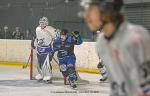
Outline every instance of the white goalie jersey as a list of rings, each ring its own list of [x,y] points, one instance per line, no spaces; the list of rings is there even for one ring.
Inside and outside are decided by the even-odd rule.
[[[57,33],[55,28],[51,26],[46,26],[43,30],[39,25],[36,29],[36,39],[34,45],[37,46],[47,46],[51,45],[51,44],[53,40],[53,37],[54,39]]]

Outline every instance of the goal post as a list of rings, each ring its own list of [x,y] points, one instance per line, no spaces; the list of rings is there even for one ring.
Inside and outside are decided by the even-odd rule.
[[[33,74],[32,74],[33,73],[33,67],[32,66],[33,66],[33,49],[31,49],[30,57],[29,58],[31,59],[31,61],[29,65],[29,69],[30,69],[30,80],[33,80]],[[30,57],[31,57],[31,58]]]

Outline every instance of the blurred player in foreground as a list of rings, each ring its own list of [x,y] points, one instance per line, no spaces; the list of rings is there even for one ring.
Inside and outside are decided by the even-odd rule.
[[[39,25],[36,29],[36,36],[35,43],[31,46],[35,49],[36,47],[37,53],[38,65],[37,70],[38,68],[38,73],[35,78],[36,79],[39,81],[43,81],[47,83],[51,83],[52,77],[52,73],[50,61],[51,61],[53,56],[52,51],[52,46],[53,38],[55,38],[56,34],[56,29],[50,26],[48,26],[48,19],[46,17],[42,17],[42,19],[41,17],[39,21]]]
[[[75,66],[76,61],[76,57],[74,53],[74,47],[75,45],[79,45],[82,44],[82,40],[80,36],[79,32],[76,31],[74,32],[70,35],[69,36],[68,30],[64,29],[65,30],[62,30],[59,37],[55,38],[53,45],[54,49],[54,51],[58,51],[57,56],[59,61],[60,71],[61,71],[63,76],[68,78],[68,80],[70,84],[71,88],[76,89],[74,88],[78,88],[77,87],[75,83],[76,79],[77,81],[77,74]]]
[[[99,8],[98,10],[95,6],[92,8],[86,8],[84,7],[88,7],[90,5],[85,5],[83,4],[89,1],[89,0],[86,1],[86,0],[85,1],[83,0],[83,2],[81,2],[81,7],[82,5],[85,9],[87,9],[86,12],[86,13],[90,14],[90,18],[92,18],[92,20],[87,19],[89,23],[90,22],[89,24],[88,22],[88,26],[91,28],[92,32],[96,32],[93,34],[99,34],[103,33],[101,31],[103,30],[99,29],[99,28],[101,27],[98,27],[102,25],[102,21],[100,17],[102,17],[100,15]],[[98,55],[99,59],[99,63],[98,63],[97,67],[100,71],[100,80],[101,82],[106,81],[108,77],[108,73],[103,61],[101,58],[99,54]],[[95,31],[92,26],[96,26],[94,27],[98,28],[98,30]]]
[[[102,33],[96,35],[99,35],[97,39],[97,47],[98,53],[106,65],[108,69],[110,77],[111,89],[112,91],[111,96],[150,96],[150,43],[149,45],[150,40],[150,36],[147,30],[141,26],[137,25],[131,23],[126,20],[121,12],[121,9],[123,5],[123,0],[81,0],[81,4],[84,8],[85,9],[84,18],[86,21],[89,27],[92,31],[101,31]]]

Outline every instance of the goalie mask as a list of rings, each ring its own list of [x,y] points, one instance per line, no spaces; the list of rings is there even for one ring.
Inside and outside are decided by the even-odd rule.
[[[48,22],[49,24],[48,19],[47,17],[42,17],[41,19],[40,17],[39,24],[39,25],[42,29],[46,27],[47,25],[48,27]]]

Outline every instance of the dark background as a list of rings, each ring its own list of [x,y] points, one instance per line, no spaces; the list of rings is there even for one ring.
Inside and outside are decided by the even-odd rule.
[[[77,13],[80,11],[79,0],[0,0],[0,28],[3,28],[4,25],[8,25],[9,29],[14,30],[15,30],[15,27],[18,26],[22,28],[22,30],[31,29],[34,34],[35,30],[35,29],[38,25],[39,18],[43,16],[47,16],[49,20],[50,25],[60,29],[65,28],[69,29],[69,31],[76,31],[74,30],[80,31],[82,36],[87,40],[92,40],[91,36],[92,34],[85,25],[83,20],[77,16]],[[148,29],[150,30],[150,0],[125,0],[126,5],[125,3],[124,13],[126,14],[126,18],[130,20],[131,22],[136,23],[142,25]]]

